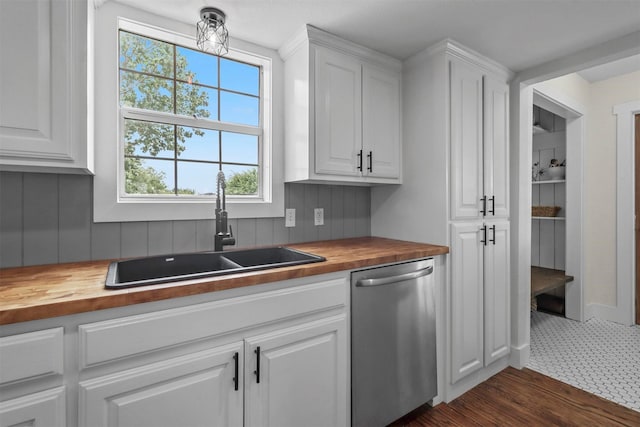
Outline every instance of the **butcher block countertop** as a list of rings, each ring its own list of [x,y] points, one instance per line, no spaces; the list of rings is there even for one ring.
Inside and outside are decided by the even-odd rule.
[[[325,262],[236,274],[108,291],[104,286],[109,260],[0,269],[0,325],[54,317],[205,293],[334,272],[445,254],[449,252],[448,247],[372,237],[290,244],[285,246],[327,258]]]

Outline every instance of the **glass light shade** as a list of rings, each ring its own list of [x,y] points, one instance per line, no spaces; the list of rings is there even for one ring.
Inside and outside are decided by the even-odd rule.
[[[201,19],[197,24],[197,45],[200,50],[220,56],[228,53],[229,38],[227,29],[224,24],[225,20],[225,14],[217,8],[203,8],[200,13]]]

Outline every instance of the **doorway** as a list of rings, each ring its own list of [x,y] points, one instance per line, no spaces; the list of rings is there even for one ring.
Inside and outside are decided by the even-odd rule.
[[[562,223],[553,227],[562,231],[563,238],[559,239],[562,252],[559,264],[566,273],[564,280],[564,314],[567,318],[580,321],[584,321],[584,296],[582,279],[583,275],[582,214],[582,189],[583,181],[582,176],[584,129],[584,107],[571,100],[547,88],[535,85],[533,89],[532,103],[529,107],[533,117],[534,105],[549,112],[555,116],[564,120],[563,130],[564,136],[564,147],[561,154],[566,163],[564,183],[560,184],[553,184],[554,189],[547,189],[560,194],[562,201],[557,203],[562,205]],[[533,150],[533,135],[531,137],[529,150]]]
[[[635,297],[636,295],[635,323],[640,325],[640,114],[636,114],[635,117],[635,228],[636,250],[636,277],[635,282],[636,286]]]

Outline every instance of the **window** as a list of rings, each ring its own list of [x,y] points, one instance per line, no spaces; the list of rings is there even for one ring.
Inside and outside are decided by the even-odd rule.
[[[192,26],[166,18],[162,18],[117,2],[106,2],[95,10],[95,20],[88,25],[94,48],[89,50],[89,110],[88,132],[93,139],[95,166],[93,208],[94,222],[131,221],[196,220],[213,218],[217,172],[222,169],[227,179],[227,209],[231,219],[277,217],[284,216],[283,89],[283,65],[277,51],[232,38],[229,53],[220,58],[197,50]]]
[[[119,35],[119,100],[123,121],[123,169],[124,195],[185,196],[215,196],[217,173],[222,169],[227,179],[227,195],[260,196],[259,176],[260,164],[259,157],[262,133],[260,125],[260,96],[261,70],[259,66],[207,53],[159,40],[120,30]]]

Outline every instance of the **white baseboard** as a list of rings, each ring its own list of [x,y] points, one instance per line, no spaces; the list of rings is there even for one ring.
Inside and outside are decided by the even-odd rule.
[[[625,313],[619,307],[594,303],[586,305],[585,314],[585,320],[593,318],[609,321],[629,326],[633,324],[633,319],[628,319],[627,313]]]
[[[511,349],[509,362],[510,366],[511,366],[517,369],[522,369],[527,366],[530,358],[530,343],[526,343],[519,346],[512,346]]]

